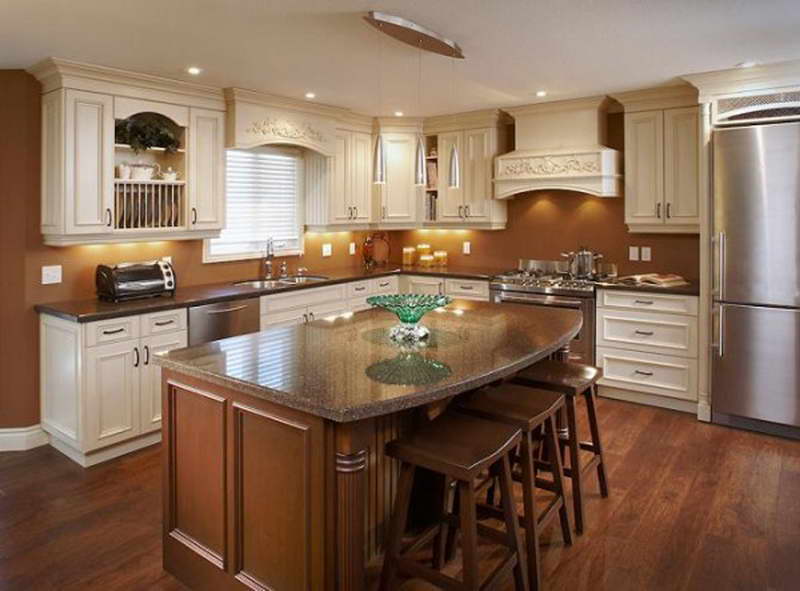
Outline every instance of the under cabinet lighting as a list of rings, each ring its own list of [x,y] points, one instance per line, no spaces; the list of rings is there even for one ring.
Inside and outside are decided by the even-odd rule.
[[[202,73],[202,69],[198,67],[194,66],[191,66],[186,69],[186,71],[188,74],[196,76]]]
[[[317,95],[313,92],[306,92],[305,94],[305,98],[308,99],[314,99],[316,96]]]
[[[401,117],[405,114],[401,111],[395,111],[394,114],[397,117]]]
[[[544,97],[547,95],[547,91],[543,90],[540,90],[536,92],[536,96],[542,98],[540,97]]]

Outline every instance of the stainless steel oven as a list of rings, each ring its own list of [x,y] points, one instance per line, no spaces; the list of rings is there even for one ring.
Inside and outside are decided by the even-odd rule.
[[[580,310],[584,318],[582,328],[569,345],[568,356],[569,360],[591,365],[595,364],[595,300],[594,293],[579,296],[557,295],[534,293],[523,291],[515,291],[504,288],[497,289],[493,285],[492,292],[492,301],[496,303],[510,303],[535,306],[557,307]]]

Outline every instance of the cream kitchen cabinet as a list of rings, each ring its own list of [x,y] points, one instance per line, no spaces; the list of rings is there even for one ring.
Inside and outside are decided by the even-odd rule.
[[[160,368],[153,364],[153,355],[187,345],[187,321],[185,309],[181,309],[86,323],[78,323],[45,314],[40,315],[40,383],[42,428],[50,434],[52,445],[82,466],[90,466],[160,441],[161,415]]]
[[[696,413],[698,392],[698,298],[694,296],[629,291],[601,290],[597,294],[597,312],[596,329],[597,363],[604,371],[600,383],[599,395]]]
[[[387,276],[366,280],[358,281],[347,284],[348,309],[352,312],[356,312],[371,309],[372,306],[365,300],[372,295],[390,294],[399,293],[399,277],[395,276]]]
[[[54,246],[151,240],[194,239],[217,237],[224,224],[224,165],[225,104],[221,92],[145,75],[50,59],[30,69],[43,85],[42,110],[41,229],[45,244]],[[166,118],[179,138],[180,146],[174,154],[157,147],[135,153],[129,145],[115,142],[115,122],[140,113],[155,113]],[[118,164],[159,164],[162,169],[172,167],[179,175],[176,180],[122,178],[115,174]]]
[[[260,326],[262,330],[275,326],[282,326],[312,322],[326,317],[338,315],[348,312],[347,283],[338,285],[315,287],[292,292],[261,296],[260,301]]]
[[[625,114],[625,220],[631,232],[685,233],[699,233],[699,198],[700,128],[699,107],[691,107],[633,112]]]
[[[377,202],[379,206],[378,226],[384,228],[412,228],[417,225],[419,212],[421,212],[422,188],[414,184],[415,155],[417,134],[404,132],[390,132],[382,134],[386,168],[386,176],[385,183],[376,185]]]
[[[437,295],[444,294],[445,279],[439,277],[408,275],[402,277],[403,283],[403,290],[405,293]]]
[[[457,298],[485,301],[489,301],[490,296],[489,285],[489,281],[479,280],[449,279],[445,279],[445,294]]]

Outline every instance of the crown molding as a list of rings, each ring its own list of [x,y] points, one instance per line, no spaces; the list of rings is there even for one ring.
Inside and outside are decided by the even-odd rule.
[[[374,120],[373,131],[376,133],[422,133],[423,127],[423,118],[415,117],[376,117]]]
[[[50,57],[26,69],[42,84],[42,92],[46,93],[65,88],[84,90],[185,105],[222,110],[225,106],[221,89],[209,86],[115,68]]]
[[[698,90],[688,83],[680,83],[671,85],[609,94],[612,98],[623,106],[624,113],[632,112],[676,108],[698,105]]]
[[[509,115],[498,109],[486,109],[482,110],[453,114],[446,114],[425,118],[423,121],[424,134],[434,134],[451,131],[496,127],[503,124],[512,123],[513,121]]]
[[[522,115],[562,112],[591,109],[604,110],[608,107],[609,101],[608,97],[603,95],[576,99],[538,103],[514,107],[503,108],[503,110],[515,118]]]
[[[800,60],[791,60],[771,64],[759,65],[748,68],[737,68],[685,75],[681,78],[691,84],[698,89],[701,102],[710,102],[721,96],[739,95],[783,88],[800,86]]]

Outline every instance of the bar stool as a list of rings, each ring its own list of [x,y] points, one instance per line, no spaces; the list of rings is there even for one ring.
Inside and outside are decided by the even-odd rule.
[[[595,468],[602,498],[608,497],[609,491],[595,403],[595,383],[603,375],[599,368],[583,364],[553,360],[543,360],[517,374],[512,382],[534,388],[554,391],[565,394],[567,422],[567,434],[562,436],[569,451],[570,458],[569,466],[564,468],[564,474],[572,479],[573,502],[576,533],[581,534],[584,530],[583,474]],[[590,442],[580,442],[578,434],[575,405],[575,398],[581,395],[585,398],[591,437]],[[579,450],[585,450],[593,453],[591,460],[581,467]]]
[[[500,386],[480,390],[457,401],[457,410],[479,417],[505,423],[521,429],[522,433],[519,461],[522,468],[520,480],[522,485],[524,513],[522,519],[527,535],[527,562],[530,586],[533,591],[541,589],[541,578],[539,540],[539,532],[558,516],[560,520],[562,534],[566,545],[573,544],[568,513],[566,509],[561,458],[557,440],[556,413],[564,408],[565,400],[562,394],[545,390],[536,390],[523,386],[508,383]],[[548,490],[556,496],[541,514],[537,516],[535,492],[536,487]],[[550,463],[534,460],[535,439],[542,438]],[[553,482],[537,478],[534,467],[552,472]]]
[[[511,426],[449,411],[407,436],[387,443],[386,454],[400,461],[400,471],[394,511],[391,519],[379,589],[385,591],[395,590],[399,573],[421,578],[441,588],[473,591],[494,586],[513,570],[516,591],[528,591],[527,574],[518,521],[513,505],[511,473],[509,455],[521,441],[520,430]],[[445,476],[445,496],[454,480],[459,496],[459,516],[445,514],[442,521],[426,529],[405,548],[401,549],[408,514],[415,471],[418,466]],[[455,525],[461,530],[463,565],[462,582],[408,557],[433,539],[442,537],[441,523]],[[480,473],[498,463],[501,490],[505,500],[504,509],[505,532],[477,523],[474,483]],[[482,586],[479,580],[477,537],[479,533],[509,548],[508,554]]]

